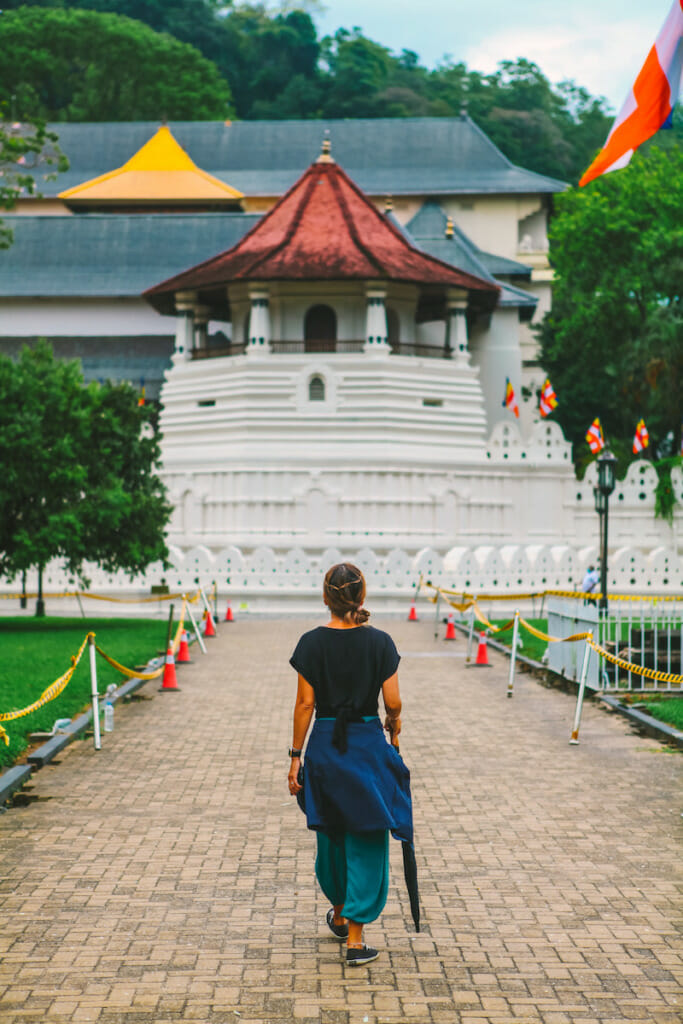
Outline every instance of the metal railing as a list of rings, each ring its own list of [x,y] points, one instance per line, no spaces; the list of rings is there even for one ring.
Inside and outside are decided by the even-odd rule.
[[[671,599],[642,597],[625,600],[610,600],[607,617],[600,616],[597,605],[570,598],[548,598],[548,633],[561,637],[568,632],[591,631],[599,646],[623,662],[664,675],[680,675],[682,671],[683,623],[683,597]],[[681,692],[680,684],[661,679],[650,679],[605,659],[591,658],[587,685],[604,691],[663,692]],[[548,644],[548,667],[570,679],[577,679],[585,644]]]
[[[271,340],[270,347],[273,354],[331,353],[329,354],[362,353],[366,343],[362,340],[349,340],[341,339],[336,341],[332,340]],[[390,345],[391,355],[408,356],[435,359],[452,359],[452,350],[443,347],[413,343],[397,342]],[[192,349],[191,360],[198,360],[228,357],[244,354],[247,348],[246,343],[240,342],[221,346]]]

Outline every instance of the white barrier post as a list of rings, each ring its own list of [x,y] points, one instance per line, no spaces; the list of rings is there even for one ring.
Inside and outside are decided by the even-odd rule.
[[[437,590],[436,606],[435,611],[435,624],[434,639],[438,639],[439,610],[440,604],[441,594],[440,590]]]
[[[101,749],[101,743],[99,713],[99,707],[97,683],[96,660],[95,637],[91,634],[88,639],[90,664],[91,684],[92,711],[93,715],[93,729],[94,749],[97,751]]]
[[[591,652],[591,648],[588,641],[586,641],[581,671],[579,688],[573,728],[570,740],[570,745],[579,745],[579,740],[578,738],[579,732],[583,701],[589,661]],[[591,641],[593,636],[592,632],[588,634]]]
[[[471,663],[471,656],[473,640],[475,616],[473,603],[471,606],[471,614],[466,659],[466,663]]]
[[[512,698],[514,694],[514,680],[516,663],[517,645],[519,625],[519,611],[515,612],[513,631],[511,657],[508,685],[507,694],[507,698]]]
[[[195,635],[201,650],[205,655],[207,653],[203,638],[202,637],[192,612],[191,605],[183,595],[187,602],[186,605],[186,609],[192,625]]]

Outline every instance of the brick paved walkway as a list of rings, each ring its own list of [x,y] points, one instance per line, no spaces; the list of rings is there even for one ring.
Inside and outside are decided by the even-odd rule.
[[[428,622],[388,624],[403,653],[404,754],[412,769],[425,933],[413,933],[400,876],[400,847],[392,842],[392,884],[385,914],[367,932],[382,957],[367,968],[347,969],[322,919],[327,906],[313,884],[313,840],[287,791],[285,779],[295,678],[286,661],[304,621],[240,621],[222,628],[206,657],[178,671],[182,693],[160,694],[148,683],[143,701],[116,710],[116,730],[96,756],[90,742],[77,744],[33,781],[33,801],[0,817],[0,1021],[4,1024],[83,1022],[134,1024],[174,1021],[251,1024],[379,1024],[385,1022],[464,1024],[635,1022],[671,1024],[682,1019],[681,950],[674,924],[680,867],[681,755],[631,733],[624,721],[592,705],[586,708],[579,747],[569,747],[574,700],[521,675],[514,700],[506,700],[507,662],[494,654],[491,670],[465,670],[462,642],[434,642]]]

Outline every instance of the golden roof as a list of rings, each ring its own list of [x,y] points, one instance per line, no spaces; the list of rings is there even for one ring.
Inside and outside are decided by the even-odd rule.
[[[190,203],[194,204],[236,201],[244,197],[242,193],[197,167],[166,126],[162,126],[149,141],[121,167],[60,193],[62,200],[99,204],[129,204]]]

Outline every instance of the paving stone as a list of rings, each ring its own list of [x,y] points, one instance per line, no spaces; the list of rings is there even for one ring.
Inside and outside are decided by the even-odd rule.
[[[392,842],[390,898],[381,919],[367,927],[367,940],[381,949],[381,957],[366,968],[349,969],[323,923],[326,906],[313,878],[314,840],[285,787],[295,679],[287,661],[299,634],[313,624],[296,618],[262,622],[241,617],[179,673],[180,692],[170,696],[147,686],[149,699],[122,707],[98,754],[87,740],[75,744],[33,778],[31,792],[42,798],[2,815],[0,834],[0,1020],[3,1024],[91,1022],[95,1024],[227,1024],[612,1024],[673,1024],[681,1019],[683,960],[678,926],[681,755],[632,734],[624,720],[591,703],[585,705],[579,747],[569,747],[575,700],[524,675],[517,678],[514,700],[506,699],[508,662],[493,652],[491,668],[475,674],[453,657],[405,658],[399,672],[404,703],[402,752],[412,771],[424,931],[415,936],[402,883],[400,847]],[[404,653],[441,653],[430,624],[382,621]]]

